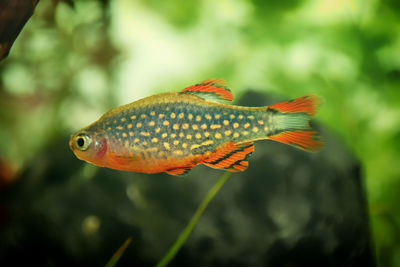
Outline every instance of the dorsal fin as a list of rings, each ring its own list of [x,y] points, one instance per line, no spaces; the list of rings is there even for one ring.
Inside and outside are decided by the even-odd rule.
[[[239,144],[232,142],[227,144],[220,148],[206,160],[203,163],[208,166],[213,168],[226,169],[235,172],[242,171],[246,170],[248,166],[248,162],[247,160],[250,155],[254,152],[254,143],[252,142],[245,143]]]
[[[181,93],[190,93],[210,101],[222,102],[225,101],[233,101],[233,95],[230,90],[226,85],[226,82],[222,79],[209,79],[202,82],[192,86],[186,88],[181,91]]]

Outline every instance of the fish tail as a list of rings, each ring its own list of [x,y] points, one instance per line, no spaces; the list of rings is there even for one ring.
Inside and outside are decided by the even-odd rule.
[[[314,95],[306,95],[293,100],[287,101],[270,106],[268,106],[268,111],[272,112],[272,123],[273,129],[268,136],[268,139],[291,145],[309,152],[317,152],[323,145],[318,136],[316,131],[311,128],[309,123],[311,118],[316,112],[320,103],[319,97]]]

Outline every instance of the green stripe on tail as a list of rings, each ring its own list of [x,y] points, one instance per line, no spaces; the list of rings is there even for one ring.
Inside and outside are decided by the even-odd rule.
[[[319,97],[312,95],[307,95],[290,101],[287,101],[273,105],[268,107],[268,110],[274,110],[278,112],[274,114],[273,120],[275,125],[276,134],[268,137],[269,139],[291,145],[309,152],[315,152],[321,149],[323,143],[319,139],[317,132],[312,130],[309,124],[311,117],[315,114],[320,102]]]

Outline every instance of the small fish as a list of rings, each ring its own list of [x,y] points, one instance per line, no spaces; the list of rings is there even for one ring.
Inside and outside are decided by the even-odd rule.
[[[248,164],[248,158],[254,150],[254,141],[268,139],[292,145],[306,151],[317,151],[322,145],[309,125],[309,120],[315,113],[318,103],[318,98],[310,94],[296,99],[265,107],[252,107],[236,106],[224,103],[233,100],[233,95],[222,79],[210,79],[184,89],[180,92],[160,94],[148,97],[114,109],[108,112],[95,122],[72,135],[69,144],[72,150],[78,158],[99,166],[122,170],[147,173],[156,173],[165,172],[172,175],[178,175],[186,173],[198,164],[204,164],[212,168],[223,169],[235,172],[247,170]]]

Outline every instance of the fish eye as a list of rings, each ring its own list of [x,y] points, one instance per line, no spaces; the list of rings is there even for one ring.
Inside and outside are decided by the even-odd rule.
[[[92,141],[90,137],[89,136],[84,134],[79,134],[75,139],[75,145],[79,150],[83,151],[87,150],[90,145]]]

